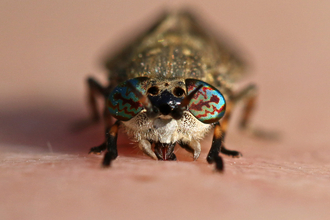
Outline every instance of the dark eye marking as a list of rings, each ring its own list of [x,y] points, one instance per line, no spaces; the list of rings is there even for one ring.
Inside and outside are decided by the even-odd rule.
[[[147,91],[148,94],[155,95],[159,94],[159,88],[157,86],[154,86],[150,87]]]
[[[173,94],[178,97],[182,96],[185,92],[182,88],[178,87],[177,87],[173,90]]]

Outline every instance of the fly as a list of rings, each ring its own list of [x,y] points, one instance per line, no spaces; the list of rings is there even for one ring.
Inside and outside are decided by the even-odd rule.
[[[245,100],[245,107],[239,124],[242,129],[246,130],[256,97],[256,87],[251,85],[242,90],[237,92],[233,90],[233,85],[245,74],[244,70],[245,64],[224,43],[209,35],[189,12],[175,12],[165,14],[146,32],[126,47],[119,53],[107,60],[106,65],[109,72],[109,85],[104,87],[92,78],[88,78],[89,98],[90,107],[92,114],[92,121],[98,121],[100,117],[96,102],[96,96],[101,94],[105,99],[105,105],[104,116],[106,127],[105,131],[106,139],[101,145],[91,148],[90,153],[100,153],[105,150],[103,166],[107,167],[118,157],[117,146],[118,128],[123,129],[145,154],[156,160],[176,160],[174,149],[177,144],[193,154],[193,159],[197,160],[201,152],[201,146],[200,142],[213,128],[213,142],[206,159],[209,164],[214,163],[216,170],[222,171],[224,167],[220,153],[234,157],[241,157],[241,152],[225,149],[224,141],[231,112],[237,102],[241,100]],[[113,124],[111,119],[115,118],[116,120]]]

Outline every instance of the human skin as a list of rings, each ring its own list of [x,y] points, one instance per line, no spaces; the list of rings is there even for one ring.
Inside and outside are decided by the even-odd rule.
[[[178,161],[154,161],[145,155],[120,132],[118,146],[119,156],[109,169],[101,169],[102,156],[87,154],[90,148],[99,144],[104,140],[104,131],[102,123],[78,132],[71,132],[70,127],[76,121],[87,116],[85,79],[87,75],[95,75],[102,83],[106,83],[105,71],[98,66],[102,56],[140,28],[147,27],[149,10],[150,15],[163,6],[150,1],[138,2],[97,2],[83,4],[51,3],[36,1],[32,3],[3,2],[0,15],[1,32],[0,87],[0,219],[322,219],[329,217],[330,189],[329,131],[330,119],[328,115],[329,73],[329,3],[282,1],[275,3],[261,1],[245,2],[205,2],[199,13],[215,31],[224,32],[238,41],[240,46],[249,52],[248,57],[256,67],[247,79],[256,83],[259,88],[258,106],[252,120],[253,125],[280,132],[281,138],[276,141],[261,140],[240,132],[235,123],[240,110],[235,111],[226,139],[226,148],[242,151],[243,157],[238,159],[224,156],[225,171],[220,174],[205,159],[213,138],[209,135],[202,143],[202,153],[197,161],[193,161],[190,154],[177,146]],[[195,8],[201,7],[197,1]]]

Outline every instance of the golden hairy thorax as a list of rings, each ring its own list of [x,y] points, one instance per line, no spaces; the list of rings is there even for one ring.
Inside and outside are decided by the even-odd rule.
[[[110,82],[116,84],[131,78],[142,76],[158,79],[189,78],[194,78],[202,80],[215,86],[219,86],[220,81],[225,81],[227,84],[233,82],[240,78],[243,73],[243,63],[231,50],[209,35],[199,23],[188,13],[180,13],[165,14],[151,29],[141,36],[127,47],[118,55],[107,60],[107,67],[110,71]]]

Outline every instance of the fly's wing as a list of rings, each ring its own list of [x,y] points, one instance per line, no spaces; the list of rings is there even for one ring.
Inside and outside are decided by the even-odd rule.
[[[183,52],[183,60],[187,60],[188,65],[190,60],[195,60],[196,66],[200,73],[198,77],[196,77],[216,86],[220,86],[223,82],[228,83],[237,81],[244,73],[245,63],[235,53],[233,49],[228,45],[226,41],[220,40],[206,30],[194,17],[190,12],[184,11],[179,12],[166,13],[161,16],[149,30],[139,36],[127,46],[118,53],[105,60],[106,67],[110,73],[110,82],[116,84],[131,78],[141,76],[142,69],[134,65],[140,65],[140,61],[149,66],[156,65],[155,59],[140,58],[145,51],[149,51],[156,47],[160,52],[155,56],[159,60],[163,58],[169,60],[176,55],[170,48],[178,49]],[[171,64],[173,66],[175,65],[172,58]],[[185,77],[190,76],[188,72]],[[155,74],[150,76],[156,76]]]

